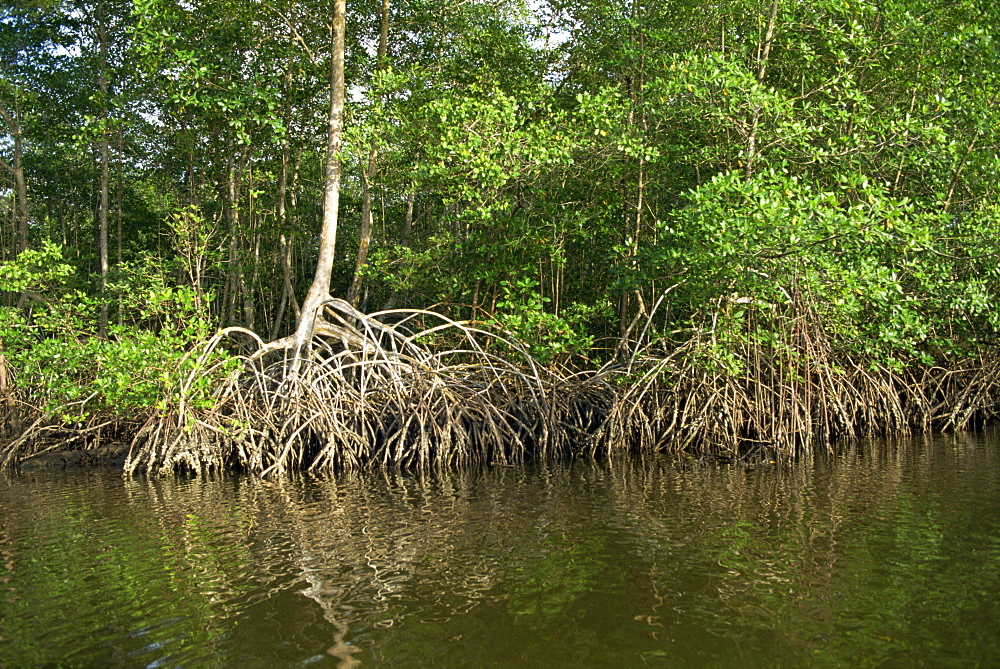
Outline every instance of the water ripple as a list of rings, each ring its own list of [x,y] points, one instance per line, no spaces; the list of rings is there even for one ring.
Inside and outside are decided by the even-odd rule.
[[[509,666],[902,665],[922,663],[970,666],[1000,664],[1000,604],[1000,459],[995,438],[960,436],[847,449],[840,455],[785,466],[740,468],[658,458],[610,464],[586,463],[445,473],[433,477],[380,473],[262,482],[231,477],[202,480],[123,480],[114,473],[40,474],[0,477],[0,661],[12,665],[216,666]]]

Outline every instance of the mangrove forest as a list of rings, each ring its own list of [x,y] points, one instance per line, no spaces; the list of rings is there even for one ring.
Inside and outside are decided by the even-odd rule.
[[[783,460],[868,437],[978,428],[1000,414],[1000,4],[986,0],[407,0],[3,0],[0,27],[0,466],[12,467],[58,451],[123,452],[125,473],[241,471],[261,476],[374,468],[414,470],[659,451],[750,460]]]

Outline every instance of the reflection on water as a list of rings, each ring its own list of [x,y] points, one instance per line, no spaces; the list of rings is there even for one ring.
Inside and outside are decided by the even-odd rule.
[[[850,449],[841,455],[788,465],[753,468],[713,466],[664,458],[417,475],[382,473],[264,482],[247,479],[125,481],[116,473],[30,474],[0,478],[0,665],[137,666],[734,666],[1000,666],[1000,439],[995,435],[941,437]]]

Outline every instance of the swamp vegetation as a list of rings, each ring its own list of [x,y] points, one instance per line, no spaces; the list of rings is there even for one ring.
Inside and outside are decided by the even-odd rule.
[[[0,405],[0,464],[9,466],[54,448],[129,443],[129,473],[235,469],[266,475],[291,471],[518,462],[623,451],[684,451],[728,457],[786,458],[867,436],[969,428],[990,422],[999,411],[1000,239],[1000,12],[992,1],[602,1],[275,2],[263,5],[211,0],[14,0],[0,14]]]

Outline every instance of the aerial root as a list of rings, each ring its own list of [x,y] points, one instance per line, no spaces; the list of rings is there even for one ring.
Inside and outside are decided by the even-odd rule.
[[[604,442],[631,445],[638,450],[681,451],[737,457],[791,458],[818,448],[831,450],[837,441],[925,432],[963,430],[986,424],[1000,416],[1000,357],[984,352],[953,369],[915,363],[889,366],[835,351],[816,311],[804,299],[792,305],[792,318],[750,313],[746,330],[763,325],[772,333],[767,345],[751,336],[738,338],[723,348],[726,358],[720,361],[714,329],[700,332],[668,353],[653,354],[653,347],[638,348],[628,364],[636,377],[622,388],[606,420]]]
[[[192,406],[185,394],[204,370],[196,371],[181,387],[170,416],[149,422],[137,438],[126,464],[126,472],[146,471],[162,473],[182,469],[201,471],[235,468],[267,476],[294,470],[323,471],[380,466],[426,469],[431,467],[480,463],[508,465],[536,458],[563,457],[583,449],[613,401],[611,387],[578,379],[569,384],[563,376],[536,363],[519,344],[499,334],[422,310],[396,310],[367,316],[338,301],[331,301],[326,307],[340,322],[320,321],[307,355],[300,358],[294,337],[277,346],[261,343],[255,351],[240,358],[240,363],[214,391],[210,408]],[[240,329],[216,336],[199,356],[202,362],[227,336],[248,334]]]
[[[365,316],[341,300],[330,299],[305,348],[295,335],[268,344],[246,328],[226,328],[190,355],[191,371],[166,399],[166,409],[127,429],[134,435],[125,466],[127,474],[240,470],[268,477],[295,470],[317,472],[374,467],[421,469],[478,464],[512,465],[531,460],[578,456],[607,458],[623,452],[687,452],[734,457],[794,457],[842,440],[934,430],[964,430],[1000,416],[1000,357],[982,352],[974,361],[953,368],[875,364],[836,352],[813,309],[798,304],[792,318],[755,313],[746,328],[766,326],[774,333],[765,344],[749,335],[719,346],[714,328],[696,332],[685,342],[668,348],[647,339],[619,347],[626,355],[597,370],[575,371],[542,366],[514,339],[474,323],[454,321],[427,310],[394,310]],[[96,415],[69,427],[56,416],[23,411],[27,429],[0,448],[0,467],[71,441],[89,449],[107,435],[123,434],[122,421]],[[249,351],[237,356],[215,354],[221,349]]]

